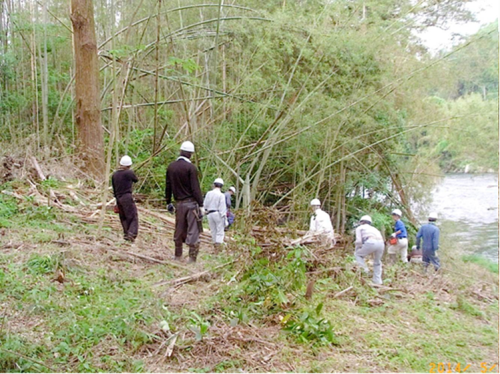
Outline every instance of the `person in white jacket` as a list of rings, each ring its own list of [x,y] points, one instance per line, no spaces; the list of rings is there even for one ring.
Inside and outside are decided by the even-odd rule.
[[[366,215],[360,218],[360,225],[356,228],[355,253],[355,257],[357,262],[363,269],[368,274],[368,268],[364,259],[368,255],[373,254],[374,258],[373,263],[373,283],[378,284],[382,284],[382,265],[381,260],[384,250],[384,243],[383,238],[379,230],[372,226],[372,220],[370,216]]]
[[[326,212],[321,209],[321,204],[319,199],[313,199],[310,204],[313,211],[313,215],[311,216],[310,223],[309,234],[316,235],[320,236],[323,243],[335,245],[334,229],[333,228],[330,217]]]
[[[224,230],[227,223],[227,219],[226,215],[227,211],[225,197],[221,190],[224,183],[220,177],[214,180],[214,188],[206,194],[203,205],[207,215],[212,238],[214,244],[215,252],[218,253],[221,248],[224,241]]]

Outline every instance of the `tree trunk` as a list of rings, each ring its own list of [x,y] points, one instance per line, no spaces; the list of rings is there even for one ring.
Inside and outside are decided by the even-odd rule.
[[[84,162],[84,169],[91,175],[100,181],[104,178],[105,171],[103,133],[101,122],[99,79],[98,60],[94,17],[92,0],[71,0],[71,19],[73,26],[73,41],[75,61],[75,85],[76,107],[76,120],[78,132],[78,149],[79,155]]]

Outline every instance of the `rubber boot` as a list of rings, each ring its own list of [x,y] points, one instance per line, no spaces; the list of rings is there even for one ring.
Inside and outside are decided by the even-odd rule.
[[[215,254],[221,253],[220,252],[222,248],[222,245],[219,243],[214,243],[214,246]]]
[[[175,256],[172,257],[172,260],[178,261],[182,261],[183,248],[183,244],[181,243],[175,243]]]
[[[199,248],[200,244],[198,242],[197,244],[191,245],[189,247],[189,255],[188,264],[196,262],[199,250]]]

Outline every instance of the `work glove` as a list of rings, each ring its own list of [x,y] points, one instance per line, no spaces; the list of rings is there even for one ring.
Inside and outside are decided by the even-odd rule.
[[[205,215],[205,211],[204,207],[199,207],[199,211],[200,217],[201,218]]]
[[[390,237],[396,237],[396,234],[394,233],[390,235],[392,236]]]
[[[175,209],[174,205],[171,203],[167,205],[167,211],[171,213],[174,213]]]
[[[224,217],[224,227],[228,227],[229,225],[229,223],[227,217]]]

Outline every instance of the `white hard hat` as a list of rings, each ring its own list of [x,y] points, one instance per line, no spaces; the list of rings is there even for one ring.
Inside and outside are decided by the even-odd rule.
[[[434,219],[435,221],[438,217],[438,216],[436,212],[432,212],[430,214],[429,212],[428,218],[430,219]]]
[[[193,143],[189,141],[184,141],[186,142],[183,142],[180,148],[180,150],[189,152],[194,153],[195,150],[194,145]]]
[[[236,191],[235,187],[232,186],[228,189],[230,190],[234,193],[236,193]]]
[[[313,199],[310,204],[312,206],[320,206],[321,204],[319,199]]]
[[[366,221],[372,223],[372,219],[369,215],[365,215],[361,217],[360,221]]]
[[[120,159],[120,165],[123,166],[131,166],[132,164],[132,159],[127,154]]]
[[[402,213],[400,209],[395,209],[392,211],[392,215],[399,215],[397,216],[402,217]]]
[[[216,178],[214,182],[214,184],[219,184],[223,185],[224,183],[222,178]]]

